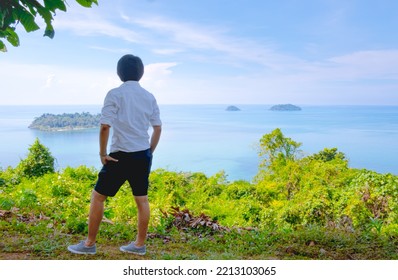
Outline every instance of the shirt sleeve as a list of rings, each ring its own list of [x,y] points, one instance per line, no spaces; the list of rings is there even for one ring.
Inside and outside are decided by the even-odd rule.
[[[112,93],[113,92],[109,92],[105,98],[103,107],[101,111],[100,125],[101,124],[105,124],[111,126],[112,126],[115,119],[116,119],[118,108],[117,101],[115,97]]]
[[[153,102],[153,112],[150,119],[150,122],[152,126],[161,126],[162,124],[160,117],[160,111],[158,105],[156,101],[156,99],[154,99]]]

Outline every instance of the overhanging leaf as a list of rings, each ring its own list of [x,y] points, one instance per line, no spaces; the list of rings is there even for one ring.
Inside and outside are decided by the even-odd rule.
[[[12,28],[8,27],[5,31],[7,41],[11,44],[16,47],[19,46],[19,38],[17,34]]]
[[[44,0],[44,6],[48,9],[53,12],[55,12],[56,9],[58,9],[65,12],[66,11],[66,7],[64,1],[62,0]]]
[[[98,4],[97,1],[98,0],[76,0],[76,2],[78,2],[81,6],[86,7],[92,7],[92,5],[93,3]]]
[[[0,36],[3,40],[0,45],[0,51],[7,51],[4,41],[7,40],[12,46],[19,46],[20,44],[19,38],[14,28],[18,23],[22,24],[26,32],[31,32],[39,29],[40,28],[36,22],[36,16],[40,15],[43,19],[46,25],[44,35],[45,37],[54,38],[55,32],[52,24],[56,10],[67,11],[66,0],[0,0]],[[98,0],[74,0],[83,7],[91,8],[94,4],[98,5]]]
[[[4,43],[2,43],[4,42],[0,40],[0,51],[3,52],[7,52],[7,49]]]
[[[40,8],[39,7],[38,12],[45,22],[47,26],[47,27],[51,26],[51,23],[53,19],[53,17],[50,11],[44,8]]]
[[[54,29],[46,29],[44,35],[42,36],[47,37],[48,37],[52,39],[54,38],[55,34],[55,33]]]
[[[43,8],[43,7],[39,2],[35,1],[25,1],[24,4],[29,10],[31,14],[35,16],[37,15],[37,11],[39,8]]]
[[[22,24],[27,32],[30,32],[35,31],[39,29],[39,26],[36,24],[34,16],[30,13],[24,9],[22,9],[17,11],[17,15],[19,20]]]
[[[54,29],[52,25],[52,21],[53,19],[52,15],[50,11],[44,8],[41,8],[37,10],[40,15],[44,20],[46,24],[46,28],[43,36],[45,36],[51,38],[51,39],[54,38],[54,33],[55,35]]]
[[[6,15],[6,13],[7,11],[0,8],[0,28],[3,27]]]

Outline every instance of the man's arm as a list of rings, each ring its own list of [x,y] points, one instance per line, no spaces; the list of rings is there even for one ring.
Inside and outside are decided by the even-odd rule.
[[[154,152],[159,142],[161,134],[161,126],[153,126],[153,131],[150,142],[150,148],[152,153]]]
[[[99,152],[102,164],[104,164],[104,165],[109,161],[118,161],[118,160],[113,158],[108,155],[107,154],[107,147],[110,131],[110,126],[105,124],[101,124],[100,131],[99,140],[100,152]]]

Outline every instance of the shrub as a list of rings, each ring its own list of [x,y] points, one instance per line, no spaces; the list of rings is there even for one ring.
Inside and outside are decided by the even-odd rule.
[[[11,210],[11,209],[15,204],[15,203],[11,198],[1,197],[0,198],[0,209],[7,210]]]
[[[38,177],[43,175],[47,173],[52,173],[55,171],[54,164],[55,160],[48,148],[41,144],[37,137],[35,141],[30,147],[28,156],[24,159],[18,164],[17,169],[22,177]]]
[[[398,224],[398,176],[390,174],[381,174],[371,171],[365,170],[361,170],[353,179],[349,185],[349,189],[345,195],[348,198],[349,202],[344,210],[346,215],[347,215],[353,219],[355,225],[364,227],[381,223],[388,225],[393,223]]]

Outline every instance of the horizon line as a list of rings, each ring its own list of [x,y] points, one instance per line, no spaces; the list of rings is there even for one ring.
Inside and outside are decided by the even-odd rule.
[[[232,105],[239,106],[260,106],[264,105],[268,106],[277,105],[284,105],[289,104],[301,106],[380,106],[391,107],[398,106],[398,104],[362,104],[331,104],[319,103],[315,104],[305,103],[290,103],[282,102],[280,103],[158,103],[159,106],[169,105],[172,106],[184,106],[203,105],[203,106],[207,105],[232,106]],[[14,106],[21,106],[19,107],[26,106],[64,106],[102,106],[102,103],[87,103],[75,104],[69,103],[65,104],[59,103],[53,103],[49,104],[45,103],[43,104],[0,104],[1,107]]]

